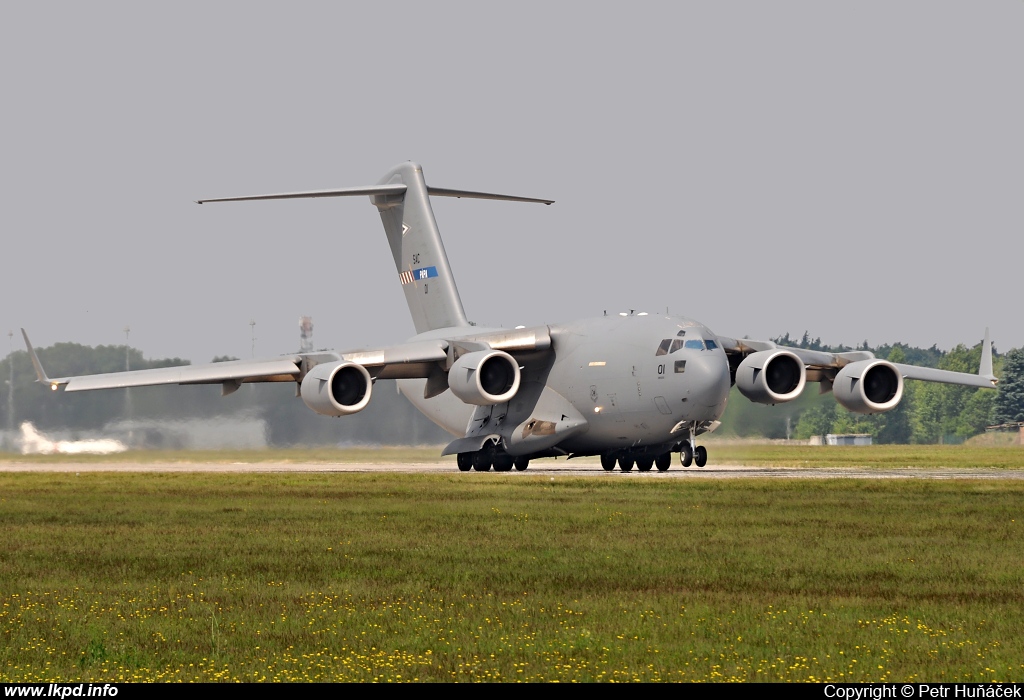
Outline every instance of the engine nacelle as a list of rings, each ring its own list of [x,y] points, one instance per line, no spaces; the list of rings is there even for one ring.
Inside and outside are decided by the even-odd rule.
[[[458,358],[454,363],[448,373],[448,384],[452,392],[465,403],[482,406],[499,404],[509,401],[518,391],[520,384],[520,371],[518,363],[511,355],[499,350],[488,350],[467,353]]]
[[[300,389],[301,396],[305,404],[318,414],[332,416],[342,416],[352,414],[362,410],[367,406],[371,398],[372,380],[367,370],[360,364],[349,362],[336,362],[317,365],[303,377]]]
[[[737,367],[735,378],[736,386],[743,395],[752,401],[764,404],[776,404],[790,401],[801,395],[806,383],[806,371],[803,361],[793,352],[783,349],[775,349],[751,353]]]
[[[839,371],[833,383],[833,392],[838,403],[848,410],[856,413],[867,414],[881,413],[896,408],[902,397],[904,384],[902,375],[894,365],[884,360],[876,359],[855,362],[848,364]]]

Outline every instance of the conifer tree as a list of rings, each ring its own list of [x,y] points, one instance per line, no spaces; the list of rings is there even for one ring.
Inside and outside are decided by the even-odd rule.
[[[999,383],[993,411],[992,419],[994,423],[999,424],[1015,422],[1024,422],[1024,349],[1018,348],[1010,351],[1005,355],[1002,370],[1003,375]]]

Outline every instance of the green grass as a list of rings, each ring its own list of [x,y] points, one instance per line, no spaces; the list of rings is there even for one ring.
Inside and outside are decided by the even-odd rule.
[[[1024,447],[976,447],[960,445],[899,445],[835,446],[774,445],[717,444],[710,440],[707,445],[714,464],[740,464],[752,466],[813,467],[946,468],[966,469],[979,467],[1017,469],[1024,469]]]
[[[601,479],[484,474],[24,474],[0,474],[0,599],[0,681],[65,680],[714,680],[975,681],[1024,679],[1024,521],[1020,514],[1024,484],[1013,481],[824,481]]]

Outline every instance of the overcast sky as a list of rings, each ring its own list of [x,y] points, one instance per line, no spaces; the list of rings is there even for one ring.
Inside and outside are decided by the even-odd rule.
[[[830,343],[974,344],[988,325],[1000,351],[1024,345],[1020,290],[1024,237],[1024,2],[905,2],[501,3],[11,2],[0,13],[2,100],[0,329],[27,327],[35,343],[121,344],[130,323],[132,344],[152,357],[179,356],[203,363],[219,353],[249,357],[252,318],[258,357],[297,350],[299,315],[313,315],[317,347],[351,348],[400,342],[414,331],[377,212],[364,198],[195,205],[197,198],[373,184],[398,161],[416,160],[432,185],[556,199],[554,206],[440,199],[433,206],[468,316],[487,325],[541,324],[630,309],[684,313],[724,335],[760,338],[806,330]]]

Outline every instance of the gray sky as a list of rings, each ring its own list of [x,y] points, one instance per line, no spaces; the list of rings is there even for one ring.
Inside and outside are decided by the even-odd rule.
[[[6,3],[0,16],[2,90],[2,249],[0,329],[28,328],[35,343],[123,344],[125,323],[132,325],[131,343],[152,357],[181,356],[203,363],[216,354],[250,355],[250,319],[256,319],[257,356],[297,350],[299,315],[314,316],[316,345],[343,348],[401,342],[414,332],[376,210],[364,198],[194,205],[196,198],[373,184],[394,163],[416,159],[433,185],[553,198],[554,206],[439,199],[433,204],[468,316],[485,325],[545,324],[629,309],[686,313],[723,335],[762,337],[807,329],[831,343],[975,344],[987,325],[1000,351],[1024,345],[1019,274],[1024,246],[1024,2],[918,2],[587,3]]]

